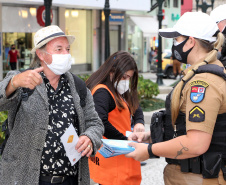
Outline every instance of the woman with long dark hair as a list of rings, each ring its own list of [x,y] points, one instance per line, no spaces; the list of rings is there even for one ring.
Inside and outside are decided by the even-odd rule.
[[[86,82],[87,86],[91,91],[93,95],[95,104],[95,108],[104,124],[105,127],[104,138],[110,139],[127,140],[126,131],[131,131],[131,119],[134,125],[134,132],[144,131],[144,126],[143,113],[139,105],[137,90],[138,76],[138,71],[137,66],[132,56],[128,52],[122,51],[118,51],[109,57],[101,67],[94,73],[91,76]],[[111,184],[138,185],[141,181],[141,172],[140,163],[133,159],[129,159],[122,155],[106,159],[98,153],[94,158],[93,156],[89,162],[91,177],[95,182],[103,185]]]

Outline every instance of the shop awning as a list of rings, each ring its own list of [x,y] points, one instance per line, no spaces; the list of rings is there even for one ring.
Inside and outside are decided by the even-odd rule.
[[[158,20],[157,22],[156,18],[145,16],[130,16],[131,20],[140,28],[143,33],[145,37],[150,37],[157,36],[158,34]]]

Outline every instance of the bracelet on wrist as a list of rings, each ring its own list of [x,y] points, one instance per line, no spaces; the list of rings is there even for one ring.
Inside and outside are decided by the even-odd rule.
[[[152,147],[153,143],[150,143],[148,146],[149,159],[150,158],[159,158],[159,156],[154,155],[152,151]]]
[[[13,84],[13,78],[16,76],[14,75],[11,79],[11,86],[16,90],[17,89]]]

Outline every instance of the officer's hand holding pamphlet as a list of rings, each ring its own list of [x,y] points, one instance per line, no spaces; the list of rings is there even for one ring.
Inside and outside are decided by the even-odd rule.
[[[102,139],[103,143],[103,145],[99,151],[99,152],[103,157],[107,158],[119,155],[126,154],[127,154],[134,151],[135,149],[135,148],[128,145],[130,143],[135,141],[122,140],[106,139]]]

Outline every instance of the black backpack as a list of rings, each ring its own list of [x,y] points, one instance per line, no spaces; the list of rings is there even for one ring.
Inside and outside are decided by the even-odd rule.
[[[87,90],[85,82],[81,79],[75,75],[71,73],[73,77],[76,89],[80,98],[80,104],[82,108],[85,107],[86,103]],[[8,125],[8,118],[3,122],[2,127],[2,132],[6,133],[5,134],[5,139],[1,145],[0,146],[0,155],[2,155],[4,149],[10,134],[9,132]],[[32,95],[32,94],[34,90],[31,90],[27,88],[23,88],[23,90],[20,101],[18,104],[16,112],[14,118],[14,120],[18,111],[22,101],[27,101],[30,95]]]

